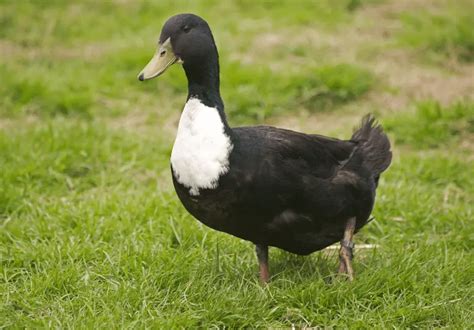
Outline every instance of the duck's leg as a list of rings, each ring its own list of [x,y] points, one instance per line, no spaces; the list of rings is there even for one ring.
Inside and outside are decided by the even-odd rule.
[[[354,276],[354,272],[352,267],[353,249],[354,245],[353,240],[352,242],[355,229],[356,222],[356,218],[352,217],[347,221],[344,233],[344,237],[340,242],[341,246],[339,254],[340,263],[338,272],[347,274],[350,281],[352,281]]]
[[[268,283],[270,275],[269,276],[268,257],[268,245],[256,244],[256,252],[259,264],[260,278],[260,280],[264,283]]]

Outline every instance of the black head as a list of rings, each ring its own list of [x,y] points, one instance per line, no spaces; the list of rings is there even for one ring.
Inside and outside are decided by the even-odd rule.
[[[159,42],[164,43],[169,37],[174,54],[184,63],[189,64],[191,62],[200,61],[213,55],[216,49],[213,37],[211,31],[207,22],[197,15],[191,14],[179,14],[168,19],[161,32]]]
[[[217,63],[218,54],[211,31],[207,22],[197,15],[191,14],[178,14],[168,19],[163,27],[160,35],[158,49],[152,59],[139,75],[139,80],[151,79],[163,73],[168,67],[177,62],[182,63],[186,71],[194,71],[198,66],[203,69],[207,69]]]

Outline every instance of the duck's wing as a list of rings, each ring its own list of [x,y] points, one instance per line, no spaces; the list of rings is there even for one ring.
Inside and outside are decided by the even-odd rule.
[[[335,171],[348,160],[357,144],[353,141],[346,141],[319,135],[313,135],[305,134],[289,130],[266,126],[257,126],[255,127],[245,127],[235,128],[234,131],[237,136],[237,148],[239,153],[246,154],[245,158],[252,163],[253,168],[261,168],[259,172],[269,170],[282,175],[282,172],[298,175],[310,175],[320,178],[328,178],[334,175]]]
[[[340,170],[348,160],[356,147],[357,142],[339,140],[318,135],[310,135],[287,130],[264,126],[233,129],[236,136],[234,149],[231,155],[230,171],[227,177],[228,186],[239,187],[239,202],[243,209],[258,210],[258,220],[249,219],[263,224],[275,235],[285,237],[298,228],[309,230],[315,226],[326,226],[326,221],[333,219],[347,219],[347,216],[354,213],[354,205],[360,188],[358,183],[354,184],[338,180]],[[359,177],[355,175],[349,179],[359,181]]]

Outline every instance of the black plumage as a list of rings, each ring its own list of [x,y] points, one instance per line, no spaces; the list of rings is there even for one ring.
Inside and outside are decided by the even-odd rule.
[[[230,128],[225,117],[224,105],[219,92],[219,68],[217,48],[207,23],[199,17],[191,14],[182,14],[170,18],[163,28],[160,38],[160,45],[170,38],[173,54],[182,62],[188,81],[188,99],[195,98],[218,112],[226,135],[231,139],[232,147],[228,161],[228,171],[219,177],[215,187],[200,189],[197,195],[190,194],[189,187],[180,183],[173,171],[173,180],[176,191],[185,208],[197,219],[210,227],[255,243],[260,264],[262,280],[268,281],[268,246],[274,246],[296,254],[305,255],[324,248],[341,240],[341,272],[346,272],[352,278],[352,268],[350,264],[353,234],[366,224],[374,205],[375,193],[380,174],[387,169],[391,160],[390,142],[372,116],[364,117],[360,126],[347,141],[311,134],[307,134],[266,126]]]

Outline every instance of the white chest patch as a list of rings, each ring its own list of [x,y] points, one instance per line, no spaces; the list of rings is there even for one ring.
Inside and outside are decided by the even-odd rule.
[[[195,98],[190,98],[185,106],[180,119],[176,138],[171,155],[171,162],[174,175],[177,181],[188,188],[191,195],[199,195],[199,189],[209,188],[210,189],[217,187],[219,177],[229,171],[229,155],[232,150],[233,146],[229,137],[225,133],[224,126],[222,122],[217,109],[205,105]]]

